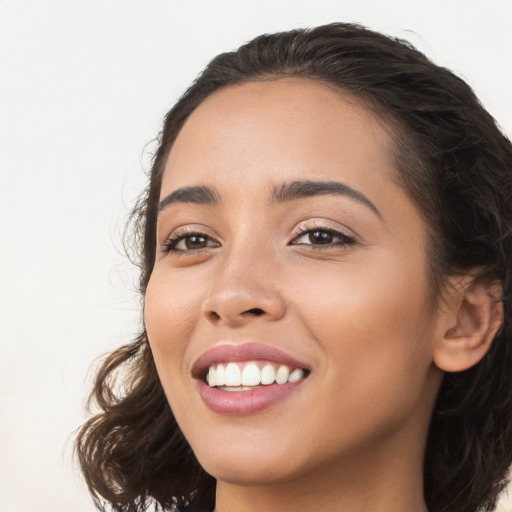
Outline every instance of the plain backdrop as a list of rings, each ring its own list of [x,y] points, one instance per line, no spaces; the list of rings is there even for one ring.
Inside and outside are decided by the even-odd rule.
[[[260,33],[337,21],[356,21],[380,31],[409,40],[437,62],[448,67],[467,80],[510,137],[512,130],[512,0],[313,0],[181,0],[26,0],[0,0],[0,414],[0,512],[93,512],[93,506],[71,461],[73,433],[84,419],[83,403],[92,380],[91,365],[96,357],[129,340],[139,325],[138,299],[135,292],[137,273],[122,255],[121,232],[131,204],[142,189],[154,146],[150,143],[157,134],[164,114],[205,64],[217,53],[232,49]],[[512,510],[505,498],[501,510]]]

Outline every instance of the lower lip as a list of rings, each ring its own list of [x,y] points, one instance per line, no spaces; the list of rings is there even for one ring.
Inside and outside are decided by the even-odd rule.
[[[264,410],[283,400],[296,391],[305,379],[302,379],[294,383],[274,384],[247,391],[225,391],[209,386],[203,382],[199,382],[199,393],[206,406],[215,413],[226,415],[243,415],[254,414]]]

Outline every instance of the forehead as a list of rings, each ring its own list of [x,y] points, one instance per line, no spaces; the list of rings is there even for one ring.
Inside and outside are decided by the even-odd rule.
[[[394,170],[391,153],[392,143],[389,129],[357,97],[322,82],[300,78],[286,78],[250,82],[224,88],[212,94],[190,115],[174,143],[166,165],[163,188],[171,181],[175,187],[189,185],[193,179],[239,179],[240,173],[257,180],[271,170],[278,181],[297,179],[297,175],[307,174],[309,178],[335,179],[341,176],[325,176],[342,170],[344,180],[357,182],[361,178],[377,171],[386,174]]]

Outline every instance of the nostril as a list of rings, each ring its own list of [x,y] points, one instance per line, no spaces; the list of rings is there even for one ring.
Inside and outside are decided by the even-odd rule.
[[[210,311],[209,314],[212,320],[216,321],[220,319],[220,315],[216,312],[214,311]]]
[[[265,313],[264,312],[262,309],[258,308],[252,308],[252,309],[245,311],[244,314],[250,314],[256,316],[260,316]]]

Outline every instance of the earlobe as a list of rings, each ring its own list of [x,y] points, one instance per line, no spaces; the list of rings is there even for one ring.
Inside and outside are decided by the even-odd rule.
[[[466,278],[458,279],[448,299],[450,310],[445,316],[449,323],[444,325],[434,348],[434,363],[442,370],[449,372],[457,372],[465,370],[477,364],[486,354],[503,321],[502,286],[498,281],[492,281],[488,279],[474,279],[471,275]]]

